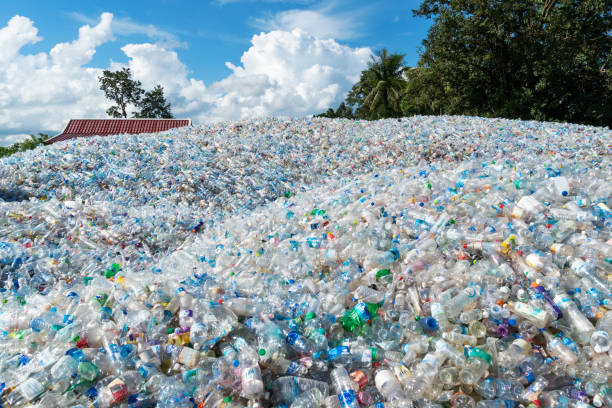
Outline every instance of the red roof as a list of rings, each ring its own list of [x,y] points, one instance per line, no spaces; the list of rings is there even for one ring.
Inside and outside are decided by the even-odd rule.
[[[187,119],[122,119],[71,119],[64,131],[60,134],[45,141],[45,144],[49,144],[79,137],[96,136],[102,136],[122,134],[133,134],[162,132],[171,129],[190,125],[191,121]]]

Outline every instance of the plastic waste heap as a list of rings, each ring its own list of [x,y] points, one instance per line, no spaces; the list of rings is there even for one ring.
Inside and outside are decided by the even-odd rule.
[[[316,118],[294,120],[266,119],[187,127],[156,135],[125,135],[70,140],[0,159],[0,404],[4,407],[182,407],[471,408],[612,408],[612,289],[612,131],[581,125],[441,116],[367,122]]]

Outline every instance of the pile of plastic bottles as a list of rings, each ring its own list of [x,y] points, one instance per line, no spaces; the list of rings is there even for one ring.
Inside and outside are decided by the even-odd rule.
[[[188,128],[156,136],[121,136],[70,141],[5,158],[0,164],[0,202],[0,398],[3,406],[76,407],[395,407],[512,408],[518,406],[563,408],[612,407],[610,336],[612,332],[612,172],[610,130],[574,125],[458,117],[418,117],[371,122],[318,119],[253,121]]]

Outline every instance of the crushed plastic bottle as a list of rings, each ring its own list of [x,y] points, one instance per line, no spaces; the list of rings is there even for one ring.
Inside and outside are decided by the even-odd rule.
[[[428,407],[480,408],[537,407],[612,407],[610,340],[612,332],[612,213],[611,130],[577,125],[444,116],[370,122],[320,119],[243,121],[174,130],[166,134],[75,139],[0,159],[0,401],[3,406],[132,407]]]

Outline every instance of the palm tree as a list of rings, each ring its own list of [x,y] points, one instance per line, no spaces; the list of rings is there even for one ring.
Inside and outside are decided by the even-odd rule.
[[[407,83],[405,77],[406,68],[403,64],[404,54],[389,54],[388,49],[382,49],[373,56],[366,70],[362,71],[360,81],[353,86],[346,99],[350,106],[356,105],[356,116],[365,119],[376,119],[402,116],[402,111],[400,105],[403,91]]]

